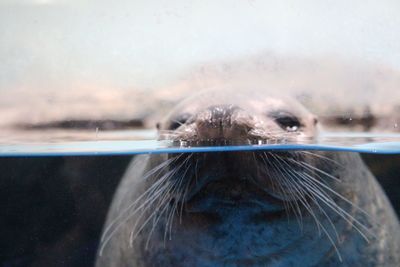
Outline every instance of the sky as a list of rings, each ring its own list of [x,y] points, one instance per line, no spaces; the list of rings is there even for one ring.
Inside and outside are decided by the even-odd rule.
[[[307,0],[302,1],[212,0],[123,0],[119,1],[59,0],[0,0],[0,90],[8,90],[16,88],[41,88],[66,89],[83,84],[120,88],[151,88],[173,82],[191,68],[219,61],[236,60],[264,53],[271,53],[288,57],[337,57],[374,64],[382,64],[395,69],[400,69],[400,1],[342,0],[331,1]]]

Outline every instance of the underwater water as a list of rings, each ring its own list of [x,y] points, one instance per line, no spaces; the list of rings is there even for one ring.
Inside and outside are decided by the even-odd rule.
[[[384,189],[396,212],[400,214],[400,181],[399,177],[400,155],[400,135],[393,133],[389,134],[332,132],[323,134],[318,143],[242,145],[238,146],[205,146],[189,147],[183,143],[179,145],[163,141],[155,141],[155,131],[122,131],[118,132],[97,133],[97,139],[90,136],[75,138],[55,138],[49,142],[44,143],[34,138],[29,142],[23,143],[15,139],[11,142],[3,141],[0,147],[0,209],[0,266],[93,266],[97,251],[104,221],[115,190],[129,163],[135,155],[145,153],[202,153],[227,151],[277,150],[281,151],[294,150],[319,150],[346,153],[361,153],[363,159]],[[134,136],[136,140],[129,140],[128,136]]]

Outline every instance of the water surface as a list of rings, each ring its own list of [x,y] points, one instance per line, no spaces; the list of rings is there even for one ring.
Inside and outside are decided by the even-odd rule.
[[[315,150],[372,153],[391,154],[400,154],[400,134],[395,133],[341,132],[323,132],[317,141],[305,141],[301,143],[278,142],[271,140],[266,144],[211,146],[204,145],[198,146],[190,146],[183,142],[179,143],[164,140],[158,142],[156,130],[133,130],[107,131],[103,132],[95,131],[51,131],[33,131],[11,134],[7,137],[3,136],[2,140],[0,140],[0,156],[44,156],[123,155],[133,155],[147,153],[181,153],[204,152],[231,151],[274,150]]]

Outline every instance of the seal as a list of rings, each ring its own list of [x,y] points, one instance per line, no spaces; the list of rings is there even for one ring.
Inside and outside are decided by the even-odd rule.
[[[400,226],[392,208],[384,193],[357,153],[310,151],[286,151],[266,150],[256,151],[138,155],[129,166],[115,194],[104,229],[97,259],[97,266],[325,266],[400,266]],[[320,128],[317,118],[294,99],[274,95],[261,90],[239,92],[223,90],[204,92],[182,102],[158,125],[159,137],[186,146],[286,143],[301,143],[316,142]]]

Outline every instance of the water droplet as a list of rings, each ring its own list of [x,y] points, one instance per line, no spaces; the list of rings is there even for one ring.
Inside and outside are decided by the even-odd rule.
[[[180,143],[180,147],[187,147],[187,141],[181,140]]]
[[[349,120],[350,121],[354,120],[350,117]]]
[[[396,122],[394,125],[394,128],[398,128],[398,124]]]

